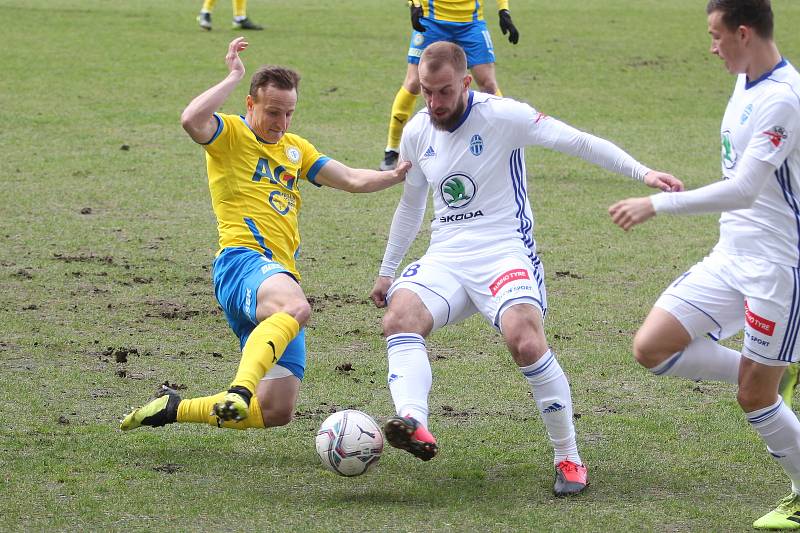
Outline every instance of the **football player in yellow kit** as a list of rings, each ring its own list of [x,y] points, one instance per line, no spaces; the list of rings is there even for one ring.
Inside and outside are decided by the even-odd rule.
[[[263,30],[263,26],[255,23],[247,17],[246,10],[247,4],[247,0],[232,0],[233,14],[232,26],[234,29],[249,30]],[[202,29],[209,31],[212,29],[212,24],[211,15],[217,0],[205,0],[200,12],[197,17],[197,21]]]
[[[277,66],[262,67],[252,77],[245,116],[229,115],[216,112],[243,78],[246,70],[238,54],[249,45],[241,36],[230,43],[226,57],[229,73],[223,80],[193,99],[183,112],[180,122],[191,138],[205,148],[211,201],[218,223],[220,248],[213,263],[213,279],[216,297],[241,345],[242,359],[230,389],[211,396],[182,400],[174,390],[163,388],[162,395],[124,417],[120,428],[127,431],[143,425],[155,427],[175,422],[192,422],[239,429],[286,425],[291,420],[305,367],[304,325],[312,312],[299,282],[300,275],[294,262],[301,246],[297,219],[301,206],[300,184],[327,186],[351,192],[373,192],[401,182],[411,164],[402,162],[394,171],[354,169],[319,153],[309,141],[287,132],[296,106],[299,75],[293,70]]]
[[[389,124],[387,143],[380,169],[389,171],[397,165],[401,135],[405,124],[413,112],[417,96],[420,92],[418,68],[420,56],[426,47],[437,41],[449,41],[460,45],[466,53],[468,65],[481,92],[501,95],[495,76],[495,58],[493,45],[484,17],[484,0],[409,0],[413,30],[408,55],[408,65],[405,79],[393,102]],[[513,45],[518,43],[519,34],[511,18],[508,0],[497,0],[500,29]]]

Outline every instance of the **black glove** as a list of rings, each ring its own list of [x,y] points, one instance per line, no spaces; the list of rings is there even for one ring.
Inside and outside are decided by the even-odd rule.
[[[413,29],[419,32],[425,32],[426,30],[425,26],[419,21],[424,15],[423,9],[421,5],[417,6],[411,1],[409,1],[410,10],[411,22]]]
[[[503,34],[508,33],[509,42],[513,44],[517,44],[519,40],[519,33],[514,25],[509,12],[506,8],[499,11],[499,23]]]

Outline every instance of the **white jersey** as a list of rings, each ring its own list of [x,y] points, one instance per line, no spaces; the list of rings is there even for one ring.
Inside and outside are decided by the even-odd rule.
[[[404,127],[399,159],[413,163],[405,179],[404,194],[394,218],[380,275],[393,276],[402,257],[416,234],[423,215],[428,189],[433,195],[434,217],[429,251],[474,254],[498,246],[521,246],[531,258],[535,258],[534,219],[527,193],[524,146],[538,145],[578,156],[616,172],[641,180],[649,170],[612,143],[577,130],[526,105],[511,99],[470,91],[466,108],[460,122],[450,131],[435,129],[427,109],[420,110]]]
[[[748,82],[745,74],[739,75],[721,125],[722,159],[722,173],[725,179],[736,180],[739,162],[746,154],[769,164],[776,170],[766,182],[750,208],[723,212],[720,221],[720,240],[716,247],[730,254],[750,256],[789,266],[800,267],[800,76],[795,68],[784,59],[775,68],[757,80]]]

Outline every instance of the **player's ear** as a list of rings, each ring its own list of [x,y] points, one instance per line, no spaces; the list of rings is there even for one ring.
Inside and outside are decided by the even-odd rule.
[[[468,74],[464,77],[463,81],[463,85],[465,90],[468,90],[471,84],[473,79],[471,75],[469,74]]]
[[[248,110],[250,110],[252,109],[254,105],[254,100],[253,98],[249,93],[246,97],[246,105]]]

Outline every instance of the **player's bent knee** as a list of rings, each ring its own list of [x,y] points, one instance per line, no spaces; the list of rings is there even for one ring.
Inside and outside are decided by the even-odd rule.
[[[654,367],[661,363],[665,358],[650,339],[643,335],[637,334],[634,339],[633,346],[633,354],[636,361],[641,365],[649,369]],[[666,354],[667,358],[670,354]]]
[[[294,317],[302,328],[311,316],[311,308],[309,303],[305,299],[289,302],[284,310],[284,311]]]
[[[382,331],[384,336],[393,335],[399,333],[408,333],[409,322],[406,318],[406,313],[398,312],[390,307],[384,316],[382,322]]]

